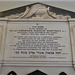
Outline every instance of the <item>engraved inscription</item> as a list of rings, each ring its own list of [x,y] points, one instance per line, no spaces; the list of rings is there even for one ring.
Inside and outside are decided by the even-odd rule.
[[[68,60],[69,61],[71,55],[70,52],[71,54],[70,49],[70,45],[69,30],[68,24],[66,25],[67,24],[63,24],[63,28],[62,25],[60,23],[56,24],[57,23],[52,24],[48,23],[39,23],[39,25],[36,24],[38,23],[29,23],[31,24],[23,23],[25,24],[20,25],[22,24],[18,24],[8,25],[7,33],[6,48],[5,53],[6,53],[6,57],[8,57],[10,59],[16,59],[20,60],[24,59],[27,60],[31,60],[35,61],[35,59],[40,61],[44,60],[43,61],[47,60],[45,61],[64,61]],[[7,49],[9,53],[6,52],[6,51]]]

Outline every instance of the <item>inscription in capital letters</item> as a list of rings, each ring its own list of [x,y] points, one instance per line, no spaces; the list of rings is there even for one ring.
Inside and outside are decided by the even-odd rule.
[[[8,44],[7,48],[8,46],[7,50],[8,49],[10,54],[7,55],[10,55],[9,58],[16,58],[21,59],[21,58],[25,59],[24,58],[28,60],[29,59],[35,60],[35,59],[39,60],[43,59],[41,60],[50,60],[61,59],[59,60],[64,59],[68,59],[68,56],[70,56],[68,51],[66,51],[70,49],[70,45],[66,45],[69,44],[69,31],[66,29],[68,29],[68,25],[63,25],[63,27],[60,25],[50,25],[50,26],[46,24],[46,25],[44,24],[40,25],[32,24],[28,24],[30,25],[24,24],[26,25],[12,25],[11,28],[9,24],[8,28],[9,27],[7,31],[8,35],[7,36],[8,41],[9,39],[7,46]],[[11,54],[10,52],[11,50]]]

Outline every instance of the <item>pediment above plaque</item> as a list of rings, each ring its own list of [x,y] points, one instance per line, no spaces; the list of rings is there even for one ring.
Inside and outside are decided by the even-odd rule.
[[[4,14],[2,16],[6,17],[4,18],[13,19],[65,19],[69,18],[74,17],[75,12],[74,14],[74,12],[72,12],[58,8],[51,6],[40,3],[37,3],[33,4],[21,7],[13,9],[6,11],[5,11],[1,14]]]

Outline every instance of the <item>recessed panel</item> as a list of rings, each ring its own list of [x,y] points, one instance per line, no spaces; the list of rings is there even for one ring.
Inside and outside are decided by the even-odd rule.
[[[35,62],[34,61],[38,62],[41,61],[39,62],[46,61],[44,62],[51,61],[72,61],[71,56],[70,40],[69,32],[69,28],[68,23],[64,22],[9,22],[7,26],[6,38],[5,49],[5,60],[24,61],[31,61]]]

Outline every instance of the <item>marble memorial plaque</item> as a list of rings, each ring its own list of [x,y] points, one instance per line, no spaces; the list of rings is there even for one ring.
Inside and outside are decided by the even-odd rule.
[[[13,60],[18,61],[16,60],[23,61],[38,61],[36,62],[40,61],[40,62],[44,61],[48,62],[46,61],[72,61],[71,56],[70,40],[69,30],[69,26],[67,22],[37,22],[33,21],[35,22],[8,22],[7,26],[6,39],[5,48],[5,52],[4,59],[7,60]]]
[[[49,10],[55,10],[53,6],[53,8],[50,6],[45,4],[45,5],[41,3],[36,3],[34,4],[25,6],[23,9],[25,8],[24,12],[19,12],[15,9],[17,12],[14,13],[14,9],[13,12],[10,10],[12,12],[10,15],[8,14],[3,18],[0,19],[0,55],[0,75],[75,75],[75,70],[74,72],[75,66],[75,19],[71,19],[71,15],[67,14],[67,12],[64,16],[62,13],[60,15],[60,10],[58,14]],[[15,14],[12,14],[13,13]]]

